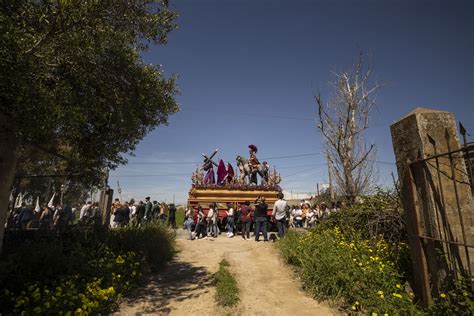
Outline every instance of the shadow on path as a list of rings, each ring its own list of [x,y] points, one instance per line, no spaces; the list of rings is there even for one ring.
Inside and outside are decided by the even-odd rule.
[[[146,285],[124,299],[123,304],[127,306],[134,306],[133,315],[152,314],[166,314],[171,313],[170,302],[174,300],[179,302],[188,299],[198,297],[204,293],[208,292],[213,280],[212,275],[203,267],[197,267],[185,262],[174,260],[159,274],[151,276]]]

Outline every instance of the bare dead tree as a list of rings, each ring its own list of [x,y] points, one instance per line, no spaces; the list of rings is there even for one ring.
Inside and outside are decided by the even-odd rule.
[[[328,163],[331,169],[340,192],[346,196],[350,201],[354,201],[356,197],[369,191],[375,183],[375,163],[376,148],[374,144],[366,145],[364,138],[364,132],[368,128],[372,111],[376,105],[376,95],[381,85],[370,80],[371,72],[370,66],[364,64],[364,55],[360,53],[358,61],[346,71],[333,73],[336,79],[330,83],[331,88],[331,95],[327,103],[323,102],[320,93],[315,97],[318,109],[319,123],[318,128],[325,141],[325,146],[328,156]]]

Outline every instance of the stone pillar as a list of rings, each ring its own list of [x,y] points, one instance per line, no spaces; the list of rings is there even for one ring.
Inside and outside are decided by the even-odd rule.
[[[460,147],[454,115],[449,112],[418,108],[391,126],[391,133],[401,187],[403,204],[406,213],[407,227],[414,272],[414,289],[425,306],[431,304],[433,296],[438,296],[441,283],[457,277],[471,275],[474,268],[474,249],[469,247],[474,245],[474,213],[471,190],[465,164]]]
[[[113,197],[114,190],[109,188],[105,189],[102,189],[100,195],[99,206],[102,212],[102,224],[107,227],[109,227],[111,213],[111,209]]]

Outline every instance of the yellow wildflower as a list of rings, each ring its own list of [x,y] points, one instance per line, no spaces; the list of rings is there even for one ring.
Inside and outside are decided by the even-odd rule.
[[[399,290],[401,287],[401,285],[400,284],[396,284],[396,286]]]
[[[372,315],[373,316],[377,316],[378,314],[376,312],[372,312],[371,316]]]
[[[352,310],[356,310],[356,306],[352,306],[351,308]]]
[[[116,263],[118,264],[122,264],[126,261],[119,255],[116,259]]]
[[[383,295],[384,294],[383,291],[380,290],[376,293],[379,295]]]
[[[440,296],[442,298],[446,298],[446,295],[443,293],[441,293]]]

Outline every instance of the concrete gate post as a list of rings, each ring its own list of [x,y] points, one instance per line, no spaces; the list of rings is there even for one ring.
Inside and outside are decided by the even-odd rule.
[[[474,246],[474,213],[471,190],[464,161],[460,147],[454,116],[451,112],[417,108],[391,126],[391,133],[401,187],[402,200],[406,214],[408,235],[414,275],[414,290],[425,306],[431,305],[432,297],[439,294],[441,284],[452,278],[471,275],[474,268],[474,249],[469,246]]]
[[[114,190],[109,188],[107,188],[101,190],[100,198],[99,202],[101,211],[102,211],[102,224],[107,227],[109,227],[110,222],[111,210],[112,203]]]

